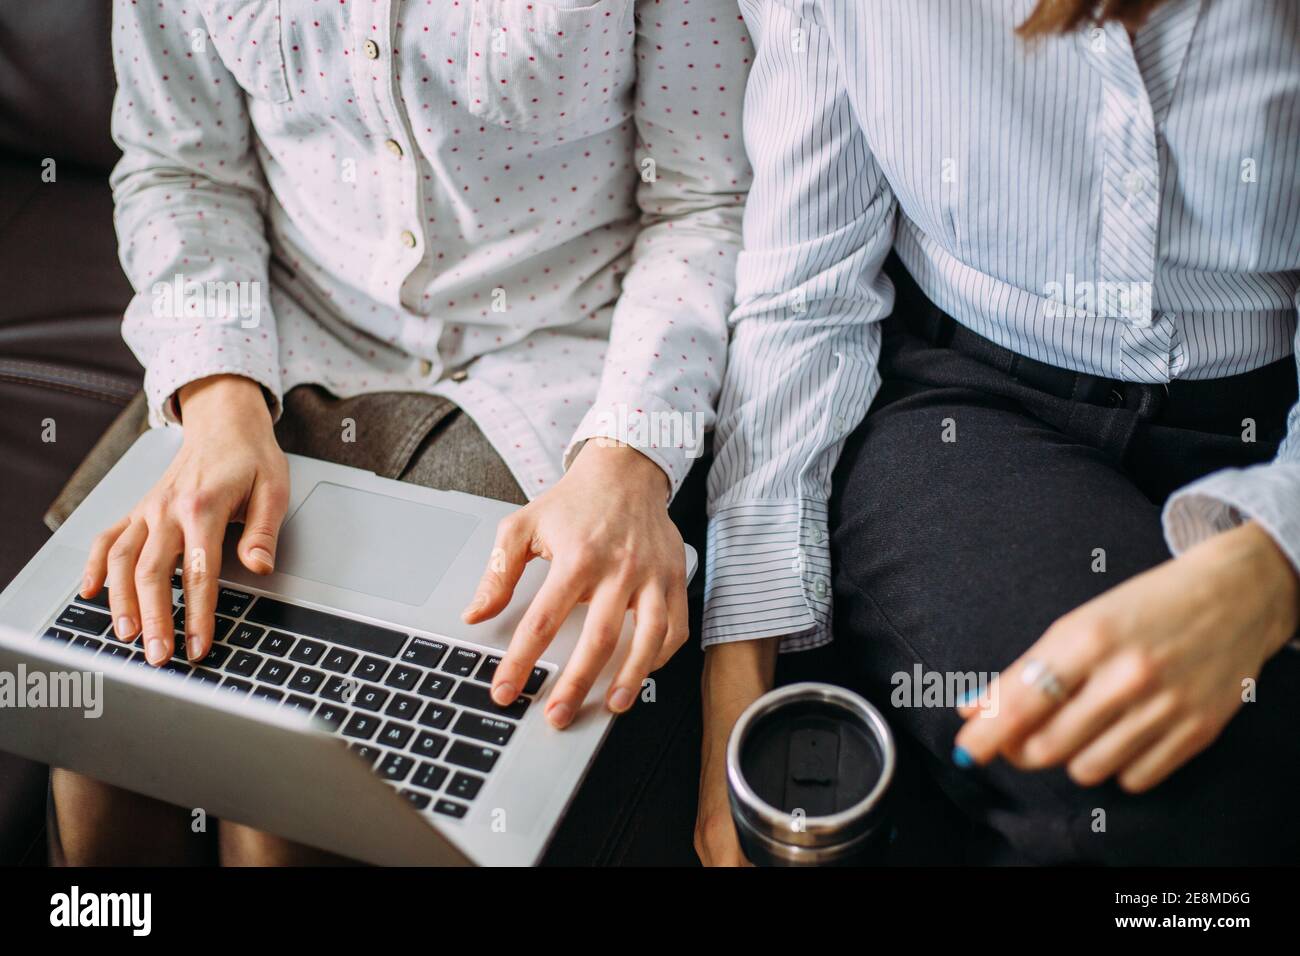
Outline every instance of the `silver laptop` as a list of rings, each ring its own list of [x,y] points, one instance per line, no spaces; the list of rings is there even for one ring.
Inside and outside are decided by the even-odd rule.
[[[567,620],[516,703],[500,708],[489,697],[491,673],[546,572],[546,562],[532,562],[509,608],[495,620],[470,627],[460,621],[493,546],[496,523],[513,505],[389,480],[361,470],[290,455],[291,499],[272,576],[248,574],[233,557],[234,532],[227,538],[213,652],[195,667],[180,653],[160,670],[145,663],[139,643],[125,645],[112,637],[105,595],[86,601],[75,595],[92,538],[131,509],[163,472],[180,444],[179,429],[156,429],[145,433],[0,596],[0,679],[9,674],[10,697],[0,715],[0,748],[189,808],[197,829],[211,818],[231,819],[317,847],[378,864],[529,865],[538,861],[613,721],[603,702],[632,626],[570,728],[556,732],[544,719],[541,706],[577,641],[586,608],[580,608]],[[178,577],[172,579],[178,632],[185,612]],[[696,555],[687,547],[688,573],[696,571]]]

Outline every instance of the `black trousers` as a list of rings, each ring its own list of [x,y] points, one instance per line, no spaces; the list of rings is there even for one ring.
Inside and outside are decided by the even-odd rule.
[[[1112,783],[1082,789],[1058,769],[1027,774],[999,760],[987,768],[957,769],[949,756],[961,721],[951,707],[890,707],[891,679],[899,672],[999,672],[1021,655],[1055,619],[1129,577],[1170,558],[1161,530],[1161,505],[1173,490],[1218,468],[1265,462],[1274,456],[1297,392],[1295,366],[1289,359],[1248,375],[1206,383],[1124,387],[1083,377],[1061,389],[1064,372],[1035,366],[955,326],[926,302],[905,296],[885,332],[882,391],[845,449],[835,475],[831,511],[836,637],[841,659],[905,741],[904,756],[919,762],[979,831],[994,837],[988,862],[1218,864],[1300,861],[1300,651],[1284,649],[1264,667],[1256,701],[1244,706],[1215,743],[1156,788],[1141,795],[1128,795]],[[1241,440],[1245,417],[1258,422],[1258,442]],[[1105,548],[1107,572],[1093,573],[1095,548]]]

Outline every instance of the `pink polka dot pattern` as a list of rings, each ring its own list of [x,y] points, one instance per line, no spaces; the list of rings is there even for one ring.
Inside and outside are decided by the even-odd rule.
[[[318,383],[341,395],[383,390],[422,390],[447,395],[471,413],[531,496],[552,484],[584,440],[601,435],[633,442],[663,467],[676,490],[691,464],[689,439],[711,425],[724,357],[748,168],[740,133],[740,109],[752,46],[734,2],[721,0],[114,0],[113,50],[119,81],[113,131],[125,154],[113,174],[122,262],[137,291],[124,320],[124,336],[144,365],[153,424],[173,422],[170,397],[185,382],[224,371],[253,377],[276,399],[297,383]],[[204,295],[200,308],[160,309],[160,289],[177,278]],[[226,287],[255,291],[256,313],[212,304]],[[683,433],[644,425],[657,414],[690,422]]]

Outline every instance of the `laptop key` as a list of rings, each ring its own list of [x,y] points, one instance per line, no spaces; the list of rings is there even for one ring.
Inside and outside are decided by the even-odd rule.
[[[456,734],[502,747],[508,743],[515,729],[515,725],[507,721],[475,713],[464,712],[458,719],[452,729]]]
[[[345,708],[331,703],[322,703],[315,712],[313,716],[326,724],[333,730],[337,731],[342,724],[347,718],[349,713]]]
[[[247,621],[343,645],[364,652],[390,658],[396,657],[407,640],[407,634],[366,623],[260,596],[245,615]]]
[[[281,691],[273,688],[262,686],[256,686],[252,693],[252,697],[266,700],[273,703],[278,703],[283,700],[285,694]]]
[[[420,730],[412,746],[412,750],[422,756],[438,757],[446,746],[449,740],[445,735]]]
[[[420,677],[421,671],[417,668],[401,664],[394,666],[384,683],[388,686],[403,690],[409,690],[414,688]]]
[[[484,773],[489,772],[495,764],[501,752],[488,747],[475,746],[467,742],[458,740],[453,742],[444,759],[451,763]]]
[[[356,696],[355,705],[360,708],[371,711],[377,711],[381,709],[392,693],[374,685],[364,685]]]
[[[435,791],[439,789],[448,775],[448,769],[430,762],[422,762],[409,782],[412,786],[416,786],[429,791]]]
[[[299,667],[297,671],[293,674],[288,686],[289,690],[303,694],[314,694],[326,677],[324,673],[305,667]],[[315,706],[313,701],[310,706]]]
[[[252,689],[253,685],[249,682],[232,677],[226,677],[223,681],[219,689],[223,692],[228,692],[240,695],[246,694]]]
[[[221,677],[217,674],[210,670],[205,669],[200,665],[194,669],[190,676],[190,680],[205,684],[216,685],[221,681]]]
[[[489,687],[471,682],[461,682],[456,689],[451,698],[453,702],[497,716],[518,720],[523,716],[530,702],[527,697],[518,697],[510,705],[503,707],[491,700]]]
[[[104,646],[104,642],[96,638],[88,636],[78,636],[73,639],[72,643],[76,646],[82,647],[92,652],[97,652]]]
[[[227,638],[227,643],[241,648],[250,649],[256,645],[264,633],[264,629],[241,622]]]
[[[448,656],[441,669],[445,672],[461,677],[467,677],[472,674],[481,657],[478,652],[463,648],[453,648]]]
[[[328,670],[340,673],[348,673],[359,656],[353,652],[335,648],[326,652],[320,665]]]
[[[382,753],[380,748],[367,744],[361,743],[354,743],[348,748],[354,753],[366,761],[369,765],[373,766]]]
[[[358,713],[354,713],[347,721],[343,729],[344,735],[361,739],[368,740],[373,737],[379,726],[379,717]]]
[[[174,659],[166,662],[161,665],[160,670],[181,677],[187,676],[195,669],[186,663]]]
[[[437,729],[445,729],[449,724],[453,716],[457,713],[455,709],[445,704],[430,702],[425,707],[419,718],[420,724]]]
[[[213,644],[210,648],[208,652],[200,661],[196,662],[196,666],[220,669],[230,656],[232,652],[230,647],[220,644]]]
[[[223,640],[235,625],[235,620],[217,615],[214,620],[214,630],[213,634],[214,640]]]
[[[316,702],[311,698],[297,694],[290,693],[287,698],[284,704],[284,708],[302,711],[310,713],[316,705]]]
[[[452,779],[447,789],[447,795],[468,801],[473,800],[481,789],[485,779],[459,770]]]
[[[261,656],[249,651],[241,650],[234,653],[225,667],[225,671],[245,677],[251,677],[263,660]]]
[[[105,586],[100,588],[99,592],[95,595],[89,598],[84,598],[78,593],[74,595],[74,600],[82,604],[99,608],[105,611],[109,611],[109,597],[108,588]]]
[[[238,617],[244,614],[253,600],[252,595],[227,587],[221,587],[218,593],[216,608],[217,613],[234,617]]]
[[[130,657],[131,653],[129,648],[119,643],[110,641],[106,643],[101,652],[101,656],[105,655],[125,660]]]
[[[330,676],[319,693],[326,700],[352,705],[362,686],[355,678],[344,676]]]
[[[71,642],[73,638],[73,634],[71,632],[52,626],[47,628],[43,635],[43,639],[47,639],[65,642]]]
[[[467,806],[456,803],[450,800],[440,799],[435,803],[434,808],[435,812],[453,817],[458,819],[464,817],[468,810]]]
[[[288,678],[293,666],[283,661],[268,658],[257,673],[257,678],[262,682],[276,686],[282,685]]]
[[[390,753],[380,762],[379,769],[380,773],[386,778],[393,781],[404,781],[414,765],[414,759],[400,754]]]
[[[455,682],[451,677],[428,672],[416,690],[422,695],[436,699],[445,699]]]
[[[295,639],[290,635],[271,630],[261,642],[258,648],[259,651],[270,656],[283,657],[289,652]]]
[[[449,647],[444,643],[420,637],[414,637],[401,656],[401,662],[429,668],[436,668]]]
[[[388,670],[391,662],[372,656],[367,656],[362,658],[353,671],[353,675],[361,679],[369,681],[380,681]]]
[[[290,659],[299,663],[315,665],[326,648],[324,644],[306,639],[300,639],[289,654]]]
[[[422,810],[427,808],[431,800],[429,796],[417,792],[413,790],[403,788],[398,792],[404,797],[417,809]]]
[[[404,747],[414,733],[413,727],[390,720],[383,728],[376,742],[399,749]]]
[[[417,698],[401,694],[396,694],[383,712],[387,715],[405,720],[414,720],[421,706],[421,701]]]
[[[58,626],[94,635],[99,635],[105,632],[111,623],[111,619],[108,614],[75,605],[68,605],[54,622]]]

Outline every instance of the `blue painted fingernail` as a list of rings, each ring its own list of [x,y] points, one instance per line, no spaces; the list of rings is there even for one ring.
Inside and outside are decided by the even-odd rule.
[[[960,768],[966,769],[974,765],[974,760],[971,754],[965,748],[957,746],[953,748],[952,759],[955,765]]]

